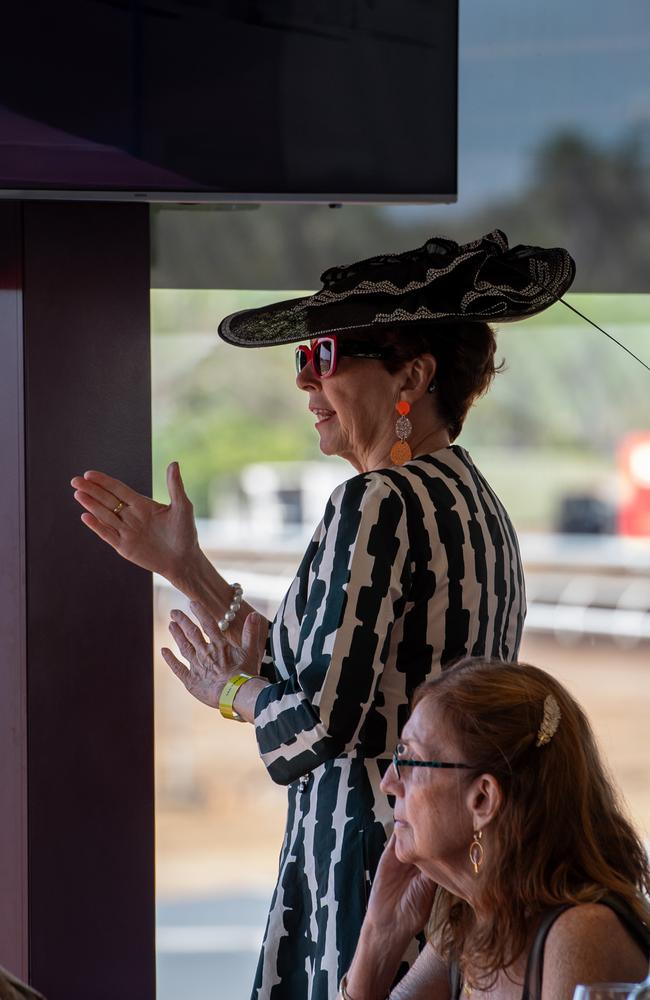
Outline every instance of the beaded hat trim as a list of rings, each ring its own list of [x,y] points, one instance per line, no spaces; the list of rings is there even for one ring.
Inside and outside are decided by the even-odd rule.
[[[519,320],[542,311],[559,299],[569,288],[575,276],[575,264],[569,253],[561,248],[548,249],[521,245],[510,249],[504,232],[496,230],[479,239],[462,245],[443,237],[432,237],[421,247],[401,253],[380,255],[346,266],[330,268],[321,275],[323,287],[316,294],[230,314],[219,325],[218,334],[231,345],[258,347],[297,342],[317,336],[395,324],[426,322],[488,321],[507,322]]]

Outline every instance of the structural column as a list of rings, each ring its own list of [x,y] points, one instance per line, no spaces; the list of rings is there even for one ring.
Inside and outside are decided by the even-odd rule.
[[[123,561],[82,526],[69,484],[70,476],[95,467],[110,472],[143,492],[151,492],[151,468],[148,210],[145,206],[52,202],[0,203],[0,504],[0,961],[54,1000],[154,1000],[155,993],[152,618],[151,576]]]

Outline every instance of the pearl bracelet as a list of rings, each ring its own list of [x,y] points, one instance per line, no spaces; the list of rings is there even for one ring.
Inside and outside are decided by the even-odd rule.
[[[228,610],[218,622],[219,629],[224,632],[229,628],[231,623],[235,618],[236,614],[240,609],[243,596],[243,589],[239,583],[234,583],[232,599]]]

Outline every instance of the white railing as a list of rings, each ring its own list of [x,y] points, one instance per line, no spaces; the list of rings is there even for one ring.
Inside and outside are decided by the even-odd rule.
[[[556,634],[561,642],[588,636],[609,637],[628,646],[650,640],[650,541],[596,536],[523,535],[520,542],[526,577],[528,598],[527,631]],[[225,577],[242,583],[248,600],[266,614],[272,614],[286,591],[302,554],[305,538],[291,539],[248,547],[238,540],[236,546],[223,544],[223,527],[213,522],[199,522],[199,533],[206,552]],[[156,577],[157,586],[167,590],[169,584]]]

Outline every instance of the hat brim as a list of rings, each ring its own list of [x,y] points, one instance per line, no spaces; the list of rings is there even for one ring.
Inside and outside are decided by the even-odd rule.
[[[417,251],[394,257],[378,258],[336,271],[323,289],[311,296],[304,296],[234,313],[224,318],[218,326],[219,337],[234,346],[259,347],[295,343],[334,333],[342,335],[356,331],[426,323],[483,322],[501,323],[518,321],[537,314],[556,302],[569,288],[575,278],[575,264],[566,249],[519,246],[509,250],[505,236],[497,231],[480,240],[462,247],[445,240],[440,242],[455,249],[451,254],[420,259]]]

